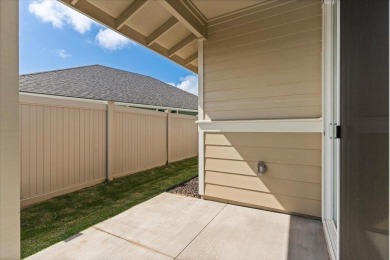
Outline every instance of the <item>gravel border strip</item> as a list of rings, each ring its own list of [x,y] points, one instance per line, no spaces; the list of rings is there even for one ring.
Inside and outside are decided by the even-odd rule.
[[[167,192],[174,194],[181,195],[189,197],[197,198],[201,198],[198,191],[198,177],[195,177],[191,179],[175,186],[167,190]]]

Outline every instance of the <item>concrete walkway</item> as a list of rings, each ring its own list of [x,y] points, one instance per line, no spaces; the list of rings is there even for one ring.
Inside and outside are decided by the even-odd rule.
[[[56,244],[28,258],[29,259],[156,259],[278,259],[328,259],[327,250],[321,222],[320,221],[261,210],[190,198],[168,193],[164,193],[154,198],[134,207],[114,217],[96,225],[65,241]]]

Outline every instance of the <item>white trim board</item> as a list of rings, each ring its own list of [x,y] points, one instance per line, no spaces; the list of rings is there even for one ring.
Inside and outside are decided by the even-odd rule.
[[[204,194],[204,179],[205,172],[204,174],[205,167],[205,163],[204,154],[205,156],[204,149],[204,132],[198,128],[199,137],[198,140],[199,144],[198,149],[198,175],[199,181],[198,179],[199,191],[199,195],[203,196]]]
[[[198,120],[203,122],[204,118],[204,111],[203,113],[204,103],[203,97],[204,93],[203,91],[204,71],[204,57],[203,52],[204,42],[201,38],[198,41]],[[199,193],[202,197],[204,194],[204,133],[198,125],[198,175],[199,179],[198,184]]]
[[[197,121],[199,130],[206,132],[254,132],[297,133],[322,133],[323,129],[322,118],[316,119],[286,119],[264,120],[250,120],[228,121],[213,121],[201,120]]]
[[[203,69],[204,63],[204,56],[203,52],[204,42],[201,38],[199,41],[198,39],[198,120],[204,120],[204,111],[203,113],[204,105],[204,91],[203,93],[204,86],[203,88],[204,82],[204,67]]]
[[[334,165],[337,166],[338,161],[334,159],[334,151],[335,145],[340,145],[334,143],[333,134],[335,124],[339,124],[339,118],[333,115],[339,112],[334,109],[334,102],[340,102],[334,98],[338,98],[337,92],[339,91],[339,52],[340,48],[339,41],[340,37],[339,32],[339,0],[325,0],[323,4],[323,49],[322,53],[323,65],[322,72],[323,76],[322,80],[323,106],[323,124],[324,131],[322,149],[323,158],[322,163],[322,219],[324,227],[324,231],[331,259],[339,259],[339,228],[336,228],[333,218],[333,177]],[[339,187],[339,178],[337,181],[337,213],[336,220],[339,224],[339,215],[340,209],[339,196],[340,192]],[[336,29],[337,36],[334,34]]]

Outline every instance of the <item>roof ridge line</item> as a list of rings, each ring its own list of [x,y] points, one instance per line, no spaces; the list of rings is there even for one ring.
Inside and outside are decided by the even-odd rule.
[[[84,65],[75,67],[59,69],[46,71],[35,72],[31,73],[21,74],[18,76],[24,76],[40,74],[48,73],[52,72],[56,72],[69,70],[83,68],[96,66],[100,66],[109,68],[111,68],[100,64],[92,64],[90,65]]]

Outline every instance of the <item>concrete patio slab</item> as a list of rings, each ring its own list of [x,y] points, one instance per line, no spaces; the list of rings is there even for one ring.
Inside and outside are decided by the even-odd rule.
[[[250,208],[228,205],[223,210],[180,255],[178,259],[275,259],[279,260],[284,259],[328,259],[326,244],[321,222],[316,220],[284,214]]]
[[[32,260],[51,259],[103,259],[161,259],[172,259],[172,258],[145,248],[130,243],[124,240],[93,228],[89,228],[73,238],[56,244],[28,258]]]
[[[167,193],[163,193],[118,215],[82,232],[81,235],[56,244],[34,255],[27,259],[196,259],[298,259],[328,259],[327,250],[321,221],[277,213],[181,196]]]
[[[180,196],[168,193],[164,193],[152,199],[97,225],[97,228],[114,235],[125,239],[151,248],[169,256],[176,257],[222,209],[226,205],[221,203]]]

